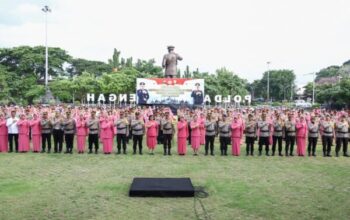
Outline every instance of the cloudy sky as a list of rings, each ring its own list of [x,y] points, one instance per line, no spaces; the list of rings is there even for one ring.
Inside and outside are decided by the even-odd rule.
[[[105,61],[112,56],[113,48],[121,50],[123,56],[146,59],[154,58],[159,65],[168,44],[176,45],[176,51],[185,59],[178,65],[182,70],[187,65],[194,69],[198,67],[202,71],[212,72],[221,67],[226,67],[250,81],[260,78],[267,67],[266,61],[271,61],[271,69],[292,68],[297,76],[297,84],[301,85],[313,78],[305,75],[319,70],[330,65],[339,65],[350,59],[350,0],[203,0],[101,0],[97,1],[77,0],[0,0],[0,47],[7,47],[26,45],[43,45],[45,37],[44,32],[44,14],[41,10],[43,5],[49,5],[53,11],[49,15],[49,45],[63,48],[75,57]]]

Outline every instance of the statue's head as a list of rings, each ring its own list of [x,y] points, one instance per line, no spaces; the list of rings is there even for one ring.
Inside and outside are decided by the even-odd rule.
[[[170,46],[167,47],[168,51],[170,52],[174,51],[174,49],[175,47],[170,45]]]

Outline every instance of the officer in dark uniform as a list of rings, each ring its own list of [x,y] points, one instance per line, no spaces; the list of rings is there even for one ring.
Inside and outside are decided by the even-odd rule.
[[[195,86],[197,87],[195,91],[194,89],[191,94],[191,98],[192,96],[194,103],[192,104],[197,105],[202,105],[203,103],[204,98],[203,95],[203,91],[199,89],[200,85],[199,83],[196,83]]]
[[[147,100],[149,99],[149,95],[148,91],[144,88],[145,84],[144,82],[140,82],[140,89],[137,90],[138,104],[147,104]]]

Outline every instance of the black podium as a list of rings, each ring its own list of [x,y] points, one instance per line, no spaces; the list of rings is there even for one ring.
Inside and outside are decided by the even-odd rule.
[[[194,188],[190,179],[191,178],[134,178],[130,188],[129,195],[131,197],[193,197],[195,192]]]

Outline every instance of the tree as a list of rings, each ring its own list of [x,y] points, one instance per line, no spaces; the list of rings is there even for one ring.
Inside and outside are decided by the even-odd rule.
[[[92,73],[93,74],[97,76],[99,76],[103,74],[103,73],[107,73],[112,72],[112,66],[110,66],[110,65],[100,61],[92,61],[84,59],[79,58],[77,59],[72,59],[71,64],[71,66],[67,68],[67,72],[69,73],[71,77],[78,75],[80,75],[84,72]]]
[[[108,61],[110,66],[114,69],[118,70],[120,67],[120,55],[121,51],[118,51],[115,47],[114,50],[113,54],[112,59],[109,59]]]
[[[45,47],[41,46],[32,47],[26,46],[19,46],[21,47],[5,48],[0,48],[0,64],[6,66],[9,71],[14,72],[20,76],[24,76],[33,75],[38,79],[43,78],[45,74]],[[70,63],[71,58],[66,51],[59,48],[48,48],[49,56],[49,69],[48,71],[51,76],[56,76],[61,74],[65,71],[63,67],[65,63]]]
[[[294,82],[296,77],[293,71],[294,70],[273,70],[269,71],[269,87],[270,99],[279,101],[287,99],[291,96],[290,94],[294,95],[295,86]],[[254,82],[254,87],[255,97],[262,97],[267,98],[267,86],[268,72],[265,72],[261,80]]]

